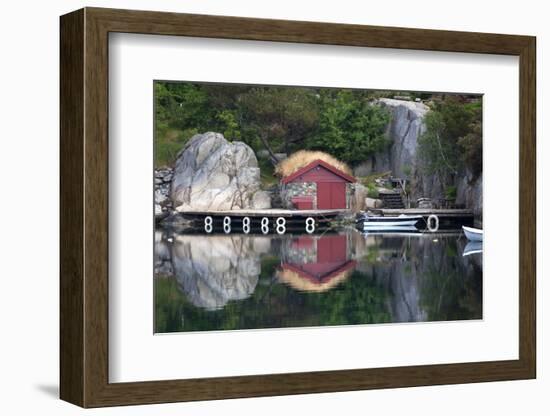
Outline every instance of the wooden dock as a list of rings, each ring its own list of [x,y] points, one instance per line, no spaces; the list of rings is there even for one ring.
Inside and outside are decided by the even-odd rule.
[[[385,216],[397,216],[402,214],[407,215],[421,215],[426,218],[431,215],[435,215],[441,218],[470,217],[474,217],[473,211],[468,209],[427,209],[421,208],[399,209],[382,209],[378,210]]]
[[[325,229],[330,226],[332,221],[351,214],[350,210],[335,209],[329,210],[301,210],[279,209],[242,209],[244,210],[188,211],[182,211],[178,214],[191,221],[194,228],[210,233],[220,231],[227,233],[241,231],[247,233],[260,231],[265,234],[271,232],[283,234],[287,231],[303,231],[311,233],[319,229]],[[372,211],[380,215],[389,217],[402,215],[421,215],[425,221],[419,221],[416,225],[420,230],[427,229],[433,232],[439,229],[460,229],[461,225],[474,226],[474,214],[472,210],[462,209],[416,209],[377,209]],[[431,216],[437,216],[436,220]]]
[[[278,209],[255,209],[253,210],[229,210],[207,211],[182,211],[178,213],[183,217],[192,221],[197,228],[202,228],[208,233],[221,229],[226,233],[230,233],[233,230],[241,230],[245,233],[253,232],[255,230],[260,230],[265,234],[271,231],[275,231],[279,234],[284,234],[287,230],[300,230],[312,233],[317,229],[329,226],[332,220],[345,214],[349,214],[350,210],[300,210]]]
[[[203,219],[208,216],[217,218],[229,216],[230,218],[241,219],[245,217],[254,218],[267,218],[271,219],[281,217],[290,220],[294,219],[299,220],[304,220],[309,217],[320,220],[327,219],[331,220],[339,216],[350,213],[350,210],[301,210],[279,209],[252,209],[248,210],[242,209],[240,210],[227,210],[205,211],[181,211],[180,214],[186,217],[199,219]]]
[[[390,216],[409,215],[421,215],[424,220],[426,228],[429,222],[435,225],[434,220],[430,221],[430,217],[435,216],[437,217],[437,225],[436,229],[440,228],[447,229],[459,228],[464,225],[467,226],[474,226],[474,214],[472,210],[466,209],[435,209],[413,208],[411,209],[383,209],[377,210],[384,216],[392,217]],[[416,227],[422,227],[421,222]]]

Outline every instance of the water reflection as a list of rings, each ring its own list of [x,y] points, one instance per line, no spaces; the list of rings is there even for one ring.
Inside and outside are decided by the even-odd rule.
[[[463,255],[463,256],[467,256],[477,254],[482,254],[483,250],[483,242],[481,241],[469,241],[464,248]]]
[[[284,239],[281,255],[282,262],[277,275],[280,281],[287,284],[293,288],[300,291],[321,292],[332,289],[350,276],[356,265],[356,261],[351,259],[351,254],[348,248],[349,235],[345,234],[313,236],[306,235]]]
[[[213,236],[195,235],[179,235],[174,238],[172,250],[172,263],[175,277],[187,298],[193,305],[211,310],[223,308],[229,301],[245,299],[252,295],[257,285],[261,267],[260,255],[269,253],[271,249],[271,238],[262,236],[226,235]]]
[[[467,243],[458,233],[440,234],[373,234],[365,235],[354,230],[343,230],[339,232],[319,235],[245,235],[241,234],[219,235],[174,235],[157,232],[155,239],[155,314],[156,332],[195,331],[233,329],[433,321],[473,319],[481,319],[482,269],[482,254],[460,255],[468,251]]]

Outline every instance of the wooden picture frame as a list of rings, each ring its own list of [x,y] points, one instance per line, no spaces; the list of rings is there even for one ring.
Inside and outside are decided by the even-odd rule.
[[[61,107],[61,173],[60,322],[60,395],[62,399],[83,407],[91,407],[311,393],[524,379],[536,378],[536,272],[536,218],[535,65],[536,41],[534,37],[521,36],[275,20],[92,8],[85,8],[63,16],[60,21]],[[297,373],[126,383],[109,383],[108,374],[108,116],[108,36],[110,32],[286,42],[509,55],[519,56],[520,186],[519,321],[519,360],[514,360]]]

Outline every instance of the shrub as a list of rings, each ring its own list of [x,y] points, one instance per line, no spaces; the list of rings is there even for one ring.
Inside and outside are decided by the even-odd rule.
[[[185,145],[192,136],[199,132],[195,129],[187,129],[183,131],[175,129],[167,129],[162,132],[156,131],[157,135],[154,144],[155,159],[154,162],[156,167],[165,166],[169,166],[173,164],[179,152]]]
[[[379,192],[375,185],[371,183],[367,185],[367,195],[370,199],[371,198],[377,199],[379,196]]]

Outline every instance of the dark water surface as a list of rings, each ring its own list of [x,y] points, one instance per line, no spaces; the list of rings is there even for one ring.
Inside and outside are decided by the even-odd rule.
[[[352,229],[314,235],[301,234],[269,235],[220,234],[216,235],[155,233],[155,333],[336,325],[482,319],[482,247],[468,244],[464,236],[457,232],[434,234],[402,234],[366,235]]]

